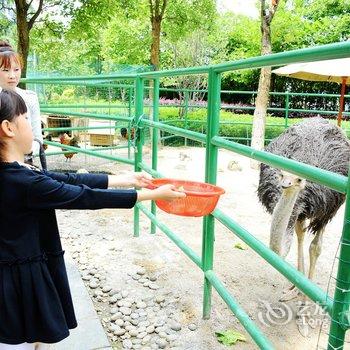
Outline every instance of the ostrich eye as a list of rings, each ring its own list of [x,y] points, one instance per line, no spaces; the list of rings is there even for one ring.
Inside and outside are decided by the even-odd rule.
[[[302,182],[302,179],[297,179],[297,182],[300,183]]]

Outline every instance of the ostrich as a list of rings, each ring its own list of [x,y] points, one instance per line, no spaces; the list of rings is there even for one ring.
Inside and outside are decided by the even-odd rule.
[[[258,191],[258,198],[272,216],[272,220],[270,232],[270,248],[282,257],[286,257],[290,249],[294,232],[297,234],[298,248],[298,270],[305,274],[304,259],[304,238],[306,231],[310,231],[314,236],[309,248],[309,267],[308,278],[313,280],[316,262],[321,252],[323,234],[326,225],[334,216],[345,199],[344,195],[321,185],[307,181],[291,174],[273,168],[261,163]],[[289,128],[266,147],[266,151],[323,169],[347,176],[350,157],[350,142],[340,129],[322,118],[318,117],[306,120]],[[283,296],[280,301],[290,300],[297,296],[299,292],[293,285]]]

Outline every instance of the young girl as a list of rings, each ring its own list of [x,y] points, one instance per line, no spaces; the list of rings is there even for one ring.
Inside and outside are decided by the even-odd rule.
[[[107,187],[122,186],[146,187],[151,181],[141,173],[134,173],[124,176],[113,176],[90,174],[63,174],[40,171],[33,167],[24,163],[24,155],[31,151],[33,136],[26,112],[27,108],[22,98],[11,90],[1,90],[0,95],[0,273],[0,350],[35,350],[34,342],[53,343],[60,341],[69,335],[69,329],[77,327],[63,256],[55,213],[55,209],[89,209],[112,208],[132,208],[137,201],[158,199],[169,200],[184,197],[184,193],[175,191],[173,186],[166,185],[154,190],[137,191],[128,189],[107,189]]]
[[[37,94],[33,91],[20,89],[18,86],[21,75],[22,62],[21,58],[17,52],[15,52],[11,45],[6,40],[0,40],[0,87],[2,88],[11,90],[17,92],[22,97],[26,104],[27,108],[27,116],[30,122],[35,139],[39,140],[42,144],[43,141],[41,125],[40,109]],[[35,155],[39,152],[39,143],[35,141],[33,144],[33,151]],[[25,157],[30,164],[33,160],[31,154]]]

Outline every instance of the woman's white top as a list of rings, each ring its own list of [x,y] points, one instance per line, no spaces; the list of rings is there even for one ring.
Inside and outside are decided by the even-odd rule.
[[[34,137],[42,142],[43,142],[41,123],[40,108],[38,99],[37,95],[34,91],[28,90],[24,90],[16,87],[15,92],[19,94],[23,99],[27,107],[27,116],[30,123],[31,124]],[[32,149],[35,156],[39,153],[39,143],[34,140]]]

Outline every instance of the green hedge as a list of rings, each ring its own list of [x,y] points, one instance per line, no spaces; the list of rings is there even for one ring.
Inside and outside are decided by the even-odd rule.
[[[251,137],[253,116],[246,114],[235,114],[225,111],[220,111],[220,124],[219,135],[225,137],[229,138],[241,143],[249,144]],[[206,109],[199,109],[189,112],[187,116],[187,123],[184,118],[180,119],[178,116],[178,109],[170,107],[160,107],[160,120],[175,126],[185,128],[186,124],[187,124],[187,129],[198,132],[206,133],[206,125],[207,113]],[[268,116],[265,136],[266,140],[270,140],[281,134],[285,129],[285,120],[282,118]],[[164,142],[167,144],[183,144],[183,137],[175,137]],[[288,125],[301,121],[303,119],[288,119]],[[165,133],[164,137],[170,135]]]
[[[219,135],[225,137],[229,138],[237,142],[245,144],[249,144],[251,140],[253,116],[248,114],[236,114],[222,110],[220,112],[220,124]],[[199,108],[188,112],[187,119],[187,129],[198,132],[206,133],[207,110],[204,108]],[[273,117],[268,115],[266,125],[265,138],[266,142],[280,135],[285,129],[285,118]],[[184,118],[179,118],[178,113],[179,109],[175,107],[160,107],[159,117],[160,121],[167,122],[172,125],[185,128],[186,123]],[[165,142],[166,144],[183,145],[183,138],[177,136],[166,141]],[[350,121],[342,121],[342,127],[349,138],[350,135]],[[301,113],[301,118],[288,118],[288,127],[303,120]],[[169,136],[170,134],[164,132],[164,136]],[[330,122],[337,123],[334,119]]]

